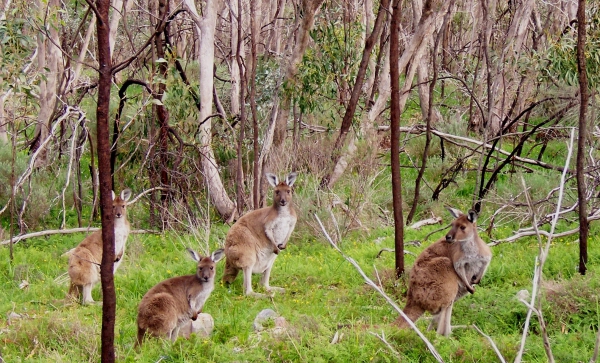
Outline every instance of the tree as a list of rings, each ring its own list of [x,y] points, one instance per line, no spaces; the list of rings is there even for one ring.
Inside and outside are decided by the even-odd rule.
[[[401,184],[399,138],[400,140],[400,117],[401,113],[400,102],[400,88],[399,84],[400,80],[399,65],[399,45],[400,23],[401,13],[400,0],[393,0],[392,9],[392,15],[390,31],[390,67],[391,89],[391,147],[390,151],[391,155],[392,183],[393,207],[395,231],[395,270],[397,279],[404,274],[404,226],[402,210],[402,189]]]
[[[101,279],[103,298],[102,314],[101,351],[101,361],[107,363],[115,362],[114,338],[116,299],[113,270],[115,255],[115,246],[114,225],[112,209],[112,186],[110,164],[109,117],[111,84],[112,74],[112,65],[110,47],[110,29],[109,18],[110,0],[96,0],[96,4],[89,3],[96,14],[97,19],[98,59],[99,66],[98,97],[96,114],[97,122],[97,139],[101,213],[103,248],[101,267]]]
[[[589,97],[585,50],[586,38],[586,16],[585,12],[586,4],[586,0],[579,0],[577,14],[578,29],[577,36],[577,62],[579,78],[580,102],[577,153],[577,171],[576,173],[579,211],[578,215],[579,219],[579,247],[580,251],[579,264],[579,271],[583,276],[586,273],[588,256],[587,251],[587,246],[589,231],[586,196],[585,173],[586,138],[587,134],[587,124],[586,117]]]
[[[217,7],[219,0],[207,0],[204,12],[204,18],[199,16],[194,3],[190,0],[186,0],[185,3],[198,29],[200,36],[197,58],[200,65],[200,75],[199,79],[200,89],[200,102],[201,106],[198,118],[199,124],[199,136],[201,160],[205,180],[209,191],[210,197],[220,215],[227,220],[235,215],[235,205],[228,196],[224,188],[219,172],[212,147],[211,120],[212,115],[214,51],[215,30],[217,17]]]

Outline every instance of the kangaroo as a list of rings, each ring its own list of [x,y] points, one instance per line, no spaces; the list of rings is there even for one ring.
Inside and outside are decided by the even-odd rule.
[[[68,272],[71,282],[70,284],[69,295],[76,299],[80,299],[82,305],[94,303],[91,292],[93,287],[100,279],[100,266],[103,251],[102,230],[100,229],[87,236],[73,251],[69,257],[68,268]],[[115,241],[115,255],[114,268],[113,272],[116,272],[122,261],[125,251],[126,241],[130,232],[130,224],[127,219],[126,211],[127,203],[132,193],[130,189],[124,189],[119,197],[112,191]]]
[[[180,327],[184,325],[190,320],[196,320],[204,305],[214,288],[215,265],[223,256],[223,249],[216,250],[208,257],[203,257],[193,250],[187,249],[193,259],[198,262],[196,274],[170,278],[159,283],[150,289],[143,297],[139,305],[137,318],[138,332],[136,346],[141,346],[144,336],[147,332],[156,337],[167,337],[173,341],[177,338]]]
[[[478,236],[475,222],[478,215],[473,211],[469,211],[466,216],[456,209],[447,208],[456,219],[451,223],[451,228],[445,236],[427,248],[418,256],[410,273],[406,305],[403,311],[414,323],[426,310],[434,314],[429,330],[437,325],[437,333],[447,337],[451,332],[451,315],[454,302],[464,296],[467,292],[474,293],[473,284],[479,283],[491,260],[491,250]],[[409,325],[401,316],[393,323],[401,328],[405,328]]]
[[[256,297],[265,297],[265,295],[253,292],[252,285],[252,273],[263,274],[260,282],[267,292],[277,291],[284,292],[284,288],[269,286],[270,275],[274,262],[280,251],[284,250],[296,224],[297,216],[292,204],[292,187],[297,177],[297,173],[291,172],[281,184],[276,176],[267,172],[266,176],[270,185],[274,187],[273,205],[249,212],[243,216],[230,228],[225,241],[225,249],[226,263],[223,280],[228,285],[235,280],[240,270],[243,270],[243,280],[244,294]]]

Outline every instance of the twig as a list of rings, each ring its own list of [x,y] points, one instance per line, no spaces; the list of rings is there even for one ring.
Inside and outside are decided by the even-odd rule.
[[[381,340],[395,356],[400,357],[400,355],[391,345],[386,339],[385,337],[385,333],[382,331],[381,335],[378,334],[374,332],[368,332],[371,334],[375,336]]]
[[[570,142],[568,146],[568,152],[561,178],[559,188],[559,194],[555,213],[552,221],[548,238],[545,246],[542,250],[540,232],[538,231],[537,222],[529,196],[527,192],[525,193],[534,219],[533,225],[536,230],[540,247],[540,254],[535,258],[534,276],[530,306],[534,308],[535,304],[538,286],[542,281],[542,272],[544,263],[548,255],[551,241],[560,213],[564,191],[565,180],[569,165],[573,149],[574,129],[571,130]],[[520,348],[515,359],[515,363],[520,363],[522,358],[529,325],[529,321],[533,310],[529,308],[527,314],[521,342]],[[554,363],[554,358],[550,346],[540,308],[538,310],[538,316],[543,333],[544,346],[549,362]],[[527,190],[526,184],[523,189]],[[522,179],[523,184],[525,184],[524,180]]]
[[[47,236],[57,234],[68,234],[84,232],[93,232],[101,229],[97,227],[84,227],[82,228],[77,228],[61,230],[48,230],[35,232],[18,236],[13,237],[13,243],[36,237]],[[134,234],[143,234],[147,233],[156,234],[161,234],[157,231],[145,230],[140,229],[138,230],[133,230],[129,233]],[[0,241],[0,245],[6,245],[10,243],[10,239],[8,240]]]
[[[412,329],[416,332],[426,345],[434,357],[439,362],[443,362],[442,358],[431,343],[408,317],[390,297],[376,284],[366,275],[355,260],[350,257],[345,255],[333,241],[325,229],[321,221],[317,215],[314,212],[313,215],[319,224],[326,238],[331,245],[336,250],[349,262],[354,266],[369,286],[370,286],[382,296],[407,322]]]
[[[489,336],[482,331],[474,324],[473,323],[472,327],[489,341],[491,345],[499,359],[502,363],[506,363],[506,361],[497,347],[495,343],[490,336]]]

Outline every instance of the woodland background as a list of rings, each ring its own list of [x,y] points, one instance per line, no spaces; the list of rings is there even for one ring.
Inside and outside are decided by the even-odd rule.
[[[269,192],[263,173],[299,171],[297,240],[322,238],[323,232],[313,216],[320,216],[336,244],[354,232],[369,235],[379,228],[394,227],[395,274],[404,273],[404,227],[421,220],[442,217],[444,204],[481,212],[480,231],[494,245],[540,236],[548,238],[579,235],[579,273],[586,273],[588,225],[600,218],[598,148],[600,133],[597,109],[600,56],[600,19],[597,1],[459,1],[209,0],[5,1],[0,4],[0,162],[0,220],[10,265],[29,234],[81,232],[91,226],[109,226],[109,191],[131,187],[137,197],[132,212],[135,228],[153,232],[189,234],[208,250],[214,226],[232,222],[243,213],[268,204]],[[103,345],[103,359],[115,354]],[[103,313],[110,313],[110,304],[103,305]]]

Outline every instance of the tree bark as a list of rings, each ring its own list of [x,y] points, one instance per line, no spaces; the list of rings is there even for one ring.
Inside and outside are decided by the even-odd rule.
[[[42,70],[46,68],[45,77],[41,78],[40,85],[39,103],[40,109],[37,119],[33,142],[30,148],[30,152],[35,152],[48,136],[53,114],[55,109],[59,75],[62,65],[62,55],[61,50],[57,47],[60,42],[57,28],[58,24],[44,24],[48,30],[46,35],[42,31],[38,32],[38,69]],[[38,0],[37,4],[41,19],[48,21],[58,16],[58,12],[60,9],[60,2],[57,0],[51,0],[47,2],[47,9],[40,0]],[[36,168],[47,165],[47,149],[43,149],[36,162]]]
[[[228,220],[235,215],[235,206],[227,194],[221,179],[212,147],[211,132],[212,123],[210,117],[212,113],[213,85],[214,51],[215,29],[219,0],[207,0],[202,19],[198,14],[194,2],[190,0],[183,0],[201,35],[199,44],[197,57],[200,65],[200,75],[199,79],[200,89],[200,101],[201,105],[199,115],[199,135],[201,162],[205,181],[212,201],[216,209],[223,219]]]
[[[233,69],[237,68],[239,84],[237,86],[238,90],[236,95],[232,94],[232,107],[233,105],[233,99],[237,98],[239,102],[238,108],[240,123],[239,134],[237,146],[236,191],[237,211],[238,215],[242,215],[244,210],[244,200],[245,182],[243,166],[243,161],[246,120],[246,109],[244,105],[246,86],[246,78],[243,54],[245,53],[243,45],[242,24],[242,15],[243,11],[242,0],[236,0],[237,4],[237,11],[236,44],[232,44],[232,49],[236,46],[234,51],[236,64]],[[232,43],[233,41],[233,31],[232,32]],[[235,14],[231,17],[236,18]],[[232,108],[232,113],[234,112]],[[233,21],[232,28],[233,29]],[[233,82],[233,74],[232,79]]]
[[[355,84],[352,91],[351,97],[345,112],[340,129],[340,132],[334,144],[331,156],[332,162],[332,166],[334,170],[342,156],[342,149],[347,135],[350,129],[362,90],[369,61],[371,57],[371,53],[382,31],[389,4],[389,0],[382,0],[380,6],[373,30],[370,35],[366,40],[359,69],[357,73]],[[322,188],[329,187],[333,169],[321,179],[320,186]]]
[[[112,188],[110,166],[109,118],[112,66],[109,39],[110,35],[109,18],[110,0],[96,0],[97,14],[97,32],[99,72],[97,109],[96,113],[97,121],[97,139],[101,216],[103,248],[101,267],[101,279],[103,296],[102,317],[101,348],[101,361],[111,363],[115,361],[114,337],[116,301],[113,271],[115,254],[114,245],[114,224],[112,210]]]
[[[587,131],[587,125],[586,116],[587,112],[589,95],[585,53],[586,37],[586,16],[585,12],[586,4],[586,0],[579,0],[577,14],[578,27],[577,40],[577,58],[578,74],[580,93],[580,105],[578,135],[577,158],[576,162],[577,166],[576,178],[577,180],[578,202],[579,210],[579,247],[580,251],[579,260],[579,270],[580,274],[585,275],[587,267],[588,253],[587,249],[588,245],[589,225],[587,219],[587,207],[585,177],[585,151]]]
[[[393,0],[392,9],[392,15],[390,31],[390,67],[391,89],[391,163],[392,183],[393,209],[395,228],[395,269],[396,277],[399,278],[404,274],[404,226],[402,210],[402,195],[399,151],[400,125],[400,117],[401,113],[400,100],[400,90],[399,83],[400,79],[399,66],[399,42],[401,11],[400,0]]]
[[[310,37],[309,33],[314,24],[315,18],[324,0],[302,0],[302,7],[301,18],[300,28],[297,34],[294,49],[289,59],[284,62],[288,65],[286,69],[282,85],[287,84],[291,86],[295,81],[299,65],[306,50]],[[268,169],[273,170],[278,160],[277,156],[283,154],[283,144],[285,140],[287,132],[287,124],[291,107],[291,97],[280,90],[278,91],[281,93],[279,111],[275,113],[277,116],[275,127],[273,142],[273,148],[267,159],[269,165]]]

